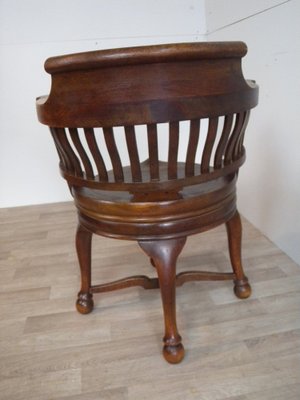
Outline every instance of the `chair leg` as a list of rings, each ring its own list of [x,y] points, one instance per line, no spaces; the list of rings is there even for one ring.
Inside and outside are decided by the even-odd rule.
[[[241,299],[248,298],[251,294],[251,287],[249,283],[248,284],[248,279],[245,275],[243,270],[241,258],[241,248],[242,228],[240,216],[237,210],[235,214],[226,224],[228,238],[229,248],[230,257],[233,270],[235,274],[236,278],[234,282],[234,292],[237,297]]]
[[[176,319],[176,261],[186,241],[186,237],[177,239],[154,241],[140,241],[139,245],[152,260],[155,265],[157,270],[163,306],[165,326],[165,331],[163,353],[166,360],[170,363],[178,363],[184,358],[184,348],[181,342],[181,337],[178,332],[177,328]]]
[[[76,246],[77,252],[81,273],[81,289],[78,294],[78,298],[76,304],[77,311],[83,314],[90,313],[93,309],[94,304],[93,302],[92,293],[90,292],[91,282],[91,245],[92,233],[79,224],[77,229],[76,238]]]

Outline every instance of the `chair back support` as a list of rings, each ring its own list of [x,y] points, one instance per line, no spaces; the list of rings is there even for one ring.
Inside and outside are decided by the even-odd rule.
[[[178,191],[183,187],[211,180],[234,173],[244,161],[245,155],[243,140],[251,108],[256,106],[258,99],[258,89],[254,82],[244,80],[241,69],[241,59],[248,50],[243,42],[213,42],[151,46],[91,52],[50,58],[45,62],[45,70],[52,75],[51,94],[36,99],[39,121],[49,126],[59,155],[61,172],[71,185],[113,190],[127,190],[131,192],[163,190]],[[163,123],[167,123],[168,149],[166,162],[159,162],[158,126]],[[143,128],[147,139],[148,161],[143,163],[138,137]],[[126,168],[118,143],[122,135],[121,126],[130,167]],[[181,135],[188,135],[183,162],[179,162],[179,144]],[[183,130],[181,121],[188,121],[189,127],[188,132]],[[112,169],[111,173],[105,156],[108,152]]]

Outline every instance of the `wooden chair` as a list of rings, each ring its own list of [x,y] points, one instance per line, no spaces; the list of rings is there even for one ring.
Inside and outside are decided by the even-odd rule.
[[[93,294],[139,285],[147,289],[160,288],[164,312],[165,330],[163,353],[169,363],[179,363],[185,354],[176,325],[175,288],[191,280],[233,280],[235,296],[243,299],[250,295],[251,289],[242,267],[241,256],[241,222],[236,207],[236,184],[239,168],[245,161],[244,135],[251,108],[258,104],[258,88],[253,81],[244,81],[241,69],[241,59],[248,50],[243,42],[210,42],[163,45],[96,51],[49,58],[45,64],[45,70],[53,76],[50,95],[39,97],[36,102],[39,121],[49,126],[59,155],[61,174],[67,181],[78,211],[79,222],[76,237],[76,243],[82,282],[77,301],[77,310],[84,314],[93,310]],[[93,233],[113,238],[136,240],[157,270],[158,278],[135,276],[102,285],[91,285],[91,239]],[[186,237],[212,228],[226,222],[233,273],[186,272],[176,275],[176,261],[186,241]],[[167,130],[163,134],[164,144],[168,142],[165,161],[160,160],[158,131],[163,123]],[[145,134],[148,160],[143,160],[140,139]],[[127,167],[122,155],[122,151],[127,153]],[[180,146],[185,135],[187,146]],[[189,128],[187,132],[182,129],[188,124]]]

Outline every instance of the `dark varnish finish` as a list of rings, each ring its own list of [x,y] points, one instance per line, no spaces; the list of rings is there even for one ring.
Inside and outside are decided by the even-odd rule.
[[[236,206],[236,184],[239,168],[245,160],[243,141],[251,109],[258,104],[258,88],[254,82],[245,80],[241,70],[241,59],[248,50],[243,42],[217,42],[175,44],[97,51],[50,58],[45,62],[45,70],[53,76],[50,95],[37,98],[36,104],[39,121],[49,126],[59,156],[61,174],[67,180],[78,211],[78,228],[76,236],[76,245],[81,272],[82,285],[77,300],[77,310],[84,314],[93,310],[93,294],[135,286],[141,286],[146,289],[160,288],[164,314],[165,330],[163,354],[169,363],[179,363],[184,356],[184,349],[176,321],[176,288],[186,282],[208,280],[233,280],[236,297],[247,298],[252,292],[243,270],[241,256],[241,222]],[[136,240],[157,271],[158,279],[139,275],[100,285],[93,285],[91,277],[91,241],[93,233],[119,239]],[[190,271],[176,274],[176,263],[188,236],[210,229],[222,223],[226,223],[232,272],[225,273],[200,271]],[[168,145],[166,162],[159,159],[160,137],[158,133],[161,122],[167,126]],[[146,135],[148,157],[143,159],[137,138],[143,128]],[[182,135],[188,135],[186,149],[180,147]],[[181,121],[189,121],[189,132],[183,131]],[[123,129],[125,148],[120,145],[120,129]],[[128,154],[129,165],[125,165],[123,152]],[[112,170],[107,167],[109,160]]]

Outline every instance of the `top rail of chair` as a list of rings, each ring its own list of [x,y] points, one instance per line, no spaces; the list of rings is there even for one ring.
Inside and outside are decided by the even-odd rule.
[[[247,54],[247,47],[245,43],[240,41],[231,41],[227,42],[204,42],[182,43],[147,46],[133,47],[93,51],[64,55],[50,58],[45,61],[45,69],[48,73],[52,74],[70,71],[95,69],[123,65],[146,64],[154,63],[175,62],[194,60],[208,59],[229,58],[241,58]]]

